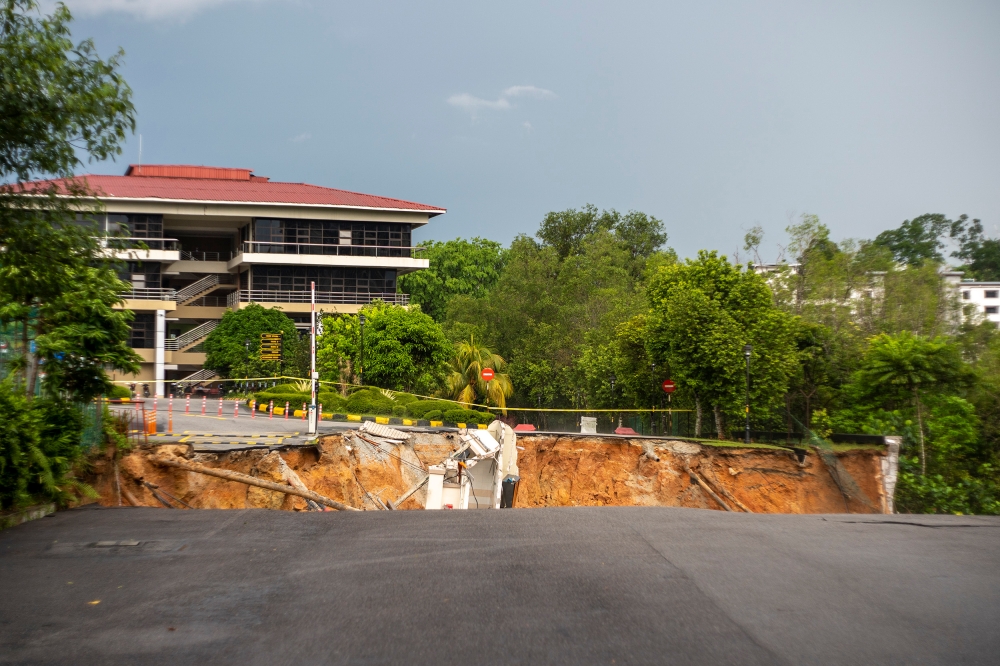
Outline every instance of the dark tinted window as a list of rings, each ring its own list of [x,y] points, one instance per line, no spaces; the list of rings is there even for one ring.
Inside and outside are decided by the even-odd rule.
[[[155,315],[151,314],[136,314],[131,326],[130,345],[133,348],[155,348]]]
[[[251,289],[256,290],[295,291],[309,291],[311,281],[316,281],[316,290],[320,292],[353,293],[396,293],[396,271],[383,269],[309,267],[263,266],[252,266]]]

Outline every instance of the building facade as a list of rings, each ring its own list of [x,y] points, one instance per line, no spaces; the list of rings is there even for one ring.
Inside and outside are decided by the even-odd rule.
[[[978,282],[969,280],[961,282],[957,285],[961,292],[962,304],[989,321],[1000,326],[1000,282]]]
[[[123,176],[84,176],[88,185],[101,199],[106,212],[98,222],[106,231],[125,235],[133,249],[116,253],[124,262],[122,279],[132,285],[122,306],[135,312],[130,344],[143,359],[142,368],[133,381],[155,383],[155,394],[163,397],[168,383],[201,372],[205,357],[200,345],[226,312],[254,303],[283,310],[301,328],[309,328],[310,284],[315,281],[317,311],[352,313],[374,300],[406,305],[409,297],[397,291],[397,276],[429,266],[412,243],[413,230],[446,211],[439,207],[299,183],[273,182],[246,169],[175,165],[132,165]],[[211,378],[207,370],[194,377]]]

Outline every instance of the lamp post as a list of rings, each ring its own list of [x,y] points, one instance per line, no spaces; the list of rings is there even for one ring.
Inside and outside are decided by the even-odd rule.
[[[611,404],[613,410],[615,406],[615,384],[617,379],[616,375],[612,372],[609,377],[609,380],[611,392]],[[612,426],[614,423],[614,417],[612,412]]]
[[[750,361],[752,349],[752,345],[746,344],[743,349],[745,358],[746,368],[746,393],[745,422],[745,443],[750,445],[750,398],[749,394],[750,388]]]
[[[655,374],[656,366],[655,362],[651,362],[650,366],[651,368],[651,384],[652,396],[653,396],[651,408],[651,420],[650,424],[651,430],[651,434],[655,436],[655,411],[657,399],[656,398],[656,387]]]
[[[359,372],[360,384],[364,386],[364,327],[366,322],[366,318],[364,314],[359,314],[360,328],[360,337],[361,341],[360,356],[360,367]]]

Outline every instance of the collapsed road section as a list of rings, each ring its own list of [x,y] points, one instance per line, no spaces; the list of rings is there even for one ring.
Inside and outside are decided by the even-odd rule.
[[[101,504],[199,509],[261,508],[297,511],[522,508],[565,506],[670,506],[757,513],[891,513],[897,451],[896,444],[799,452],[773,447],[722,446],[670,438],[558,433],[515,433],[498,421],[485,430],[411,428],[397,429],[369,422],[310,442],[279,445],[248,445],[225,451],[206,451],[187,444],[148,446],[117,456],[112,452],[94,461],[90,483],[99,491]]]

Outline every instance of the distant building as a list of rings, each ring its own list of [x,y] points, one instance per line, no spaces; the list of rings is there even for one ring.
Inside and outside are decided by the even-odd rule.
[[[969,280],[958,283],[957,287],[961,293],[962,305],[971,306],[974,312],[981,314],[987,320],[1000,326],[1000,282],[979,282]]]
[[[412,240],[413,230],[446,211],[440,207],[300,183],[273,182],[246,169],[177,165],[131,165],[124,176],[83,175],[91,189],[97,192],[107,212],[98,221],[105,231],[124,232],[133,244],[147,246],[119,254],[127,263],[122,278],[133,287],[124,295],[125,307],[136,312],[130,344],[144,361],[136,382],[155,382],[155,395],[164,396],[165,384],[201,370],[206,357],[199,346],[228,309],[240,309],[252,302],[284,310],[300,328],[309,328],[310,282],[316,282],[317,311],[353,313],[374,300],[407,305],[408,296],[397,291],[397,276],[428,267],[428,260],[417,257]]]

